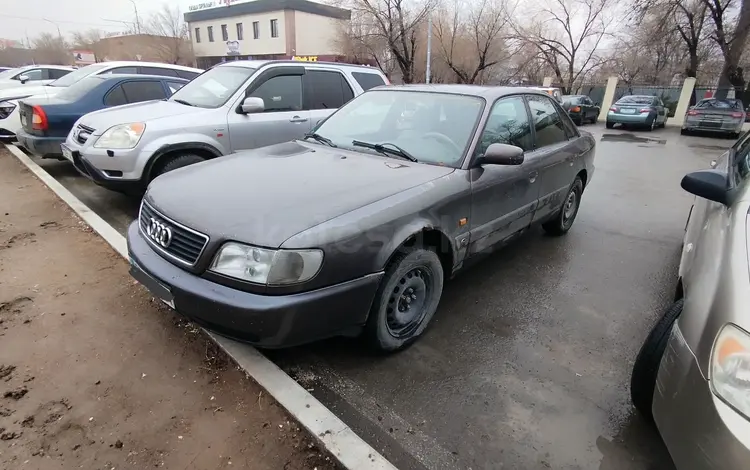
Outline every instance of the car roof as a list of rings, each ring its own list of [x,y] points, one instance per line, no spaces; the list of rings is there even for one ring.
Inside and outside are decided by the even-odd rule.
[[[464,85],[454,84],[411,84],[407,85],[398,85],[380,86],[372,89],[375,90],[396,90],[441,93],[481,97],[492,100],[505,96],[523,93],[532,94],[549,97],[549,95],[540,91],[536,88],[524,87],[494,86]]]
[[[66,70],[74,70],[74,68],[70,66],[58,65],[36,64],[31,64],[33,65],[29,65],[18,67],[16,68],[19,70],[23,70],[35,68],[48,68]]]
[[[88,65],[103,65],[116,67],[123,66],[136,66],[157,67],[181,70],[185,71],[198,72],[203,72],[203,70],[191,67],[184,66],[173,64],[153,62],[137,61],[106,61]]]
[[[354,68],[363,71],[371,71],[374,73],[383,73],[378,68],[365,65],[361,65],[336,62],[314,61],[310,62],[293,60],[239,60],[235,61],[229,61],[218,64],[213,67],[224,67],[228,66],[252,68],[259,68],[269,64],[303,65],[307,67],[314,67],[318,66],[325,67]]]
[[[115,81],[115,80],[143,78],[163,80],[176,81],[185,82],[186,83],[190,81],[189,79],[185,79],[180,77],[159,75],[147,74],[105,74],[103,75],[93,75],[83,78],[86,79],[90,78],[94,79],[98,79],[102,81]]]
[[[625,95],[627,96],[623,96],[618,100],[629,98],[654,98],[657,96],[653,95]]]

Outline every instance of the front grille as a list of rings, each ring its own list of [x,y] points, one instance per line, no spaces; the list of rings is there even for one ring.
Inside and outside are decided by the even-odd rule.
[[[169,257],[180,262],[191,266],[195,264],[199,258],[208,241],[208,237],[173,221],[163,216],[150,207],[146,202],[142,202],[139,217],[139,225],[142,233],[152,246]],[[160,243],[153,237],[149,236],[149,229],[154,223],[159,224],[164,227],[169,229],[171,236],[166,246]]]
[[[82,145],[86,143],[95,130],[95,129],[79,124],[76,129],[74,133],[75,140]]]

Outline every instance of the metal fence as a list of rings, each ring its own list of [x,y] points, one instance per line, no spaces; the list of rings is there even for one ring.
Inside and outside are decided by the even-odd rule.
[[[583,84],[578,87],[576,94],[587,95],[592,101],[598,105],[601,105],[603,101],[606,88],[606,84],[595,83],[597,84]]]

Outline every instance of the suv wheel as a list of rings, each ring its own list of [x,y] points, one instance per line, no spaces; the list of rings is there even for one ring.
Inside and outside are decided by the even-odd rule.
[[[169,158],[159,168],[154,174],[154,178],[160,175],[179,168],[205,161],[205,158],[194,154],[181,154]]]
[[[631,399],[637,410],[649,421],[653,421],[652,406],[658,371],[673,325],[682,312],[684,299],[680,299],[670,306],[650,332],[638,354],[633,367],[631,378]]]
[[[365,334],[373,346],[381,352],[393,352],[404,349],[414,342],[425,330],[436,310],[442,293],[444,275],[442,265],[438,256],[433,250],[421,248],[408,248],[397,254],[389,264],[377,292],[370,311],[365,329]]]

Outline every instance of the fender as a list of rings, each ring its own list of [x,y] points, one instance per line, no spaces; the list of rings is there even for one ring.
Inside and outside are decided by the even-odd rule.
[[[397,229],[393,236],[381,249],[374,261],[374,267],[376,271],[383,271],[386,265],[398,248],[402,246],[408,239],[420,233],[425,230],[434,230],[440,232],[443,239],[443,243],[449,243],[453,264],[452,269],[455,265],[457,257],[456,247],[452,240],[440,226],[426,219],[423,218],[414,220],[407,224]],[[450,276],[451,272],[445,272],[446,276]],[[446,247],[438,247],[444,250]]]
[[[153,153],[146,165],[143,172],[143,180],[147,182],[150,181],[151,172],[156,164],[165,154],[178,150],[187,150],[198,149],[212,154],[214,158],[222,156],[222,152],[212,145],[204,142],[179,142],[181,143],[166,144],[162,145],[155,151]]]

